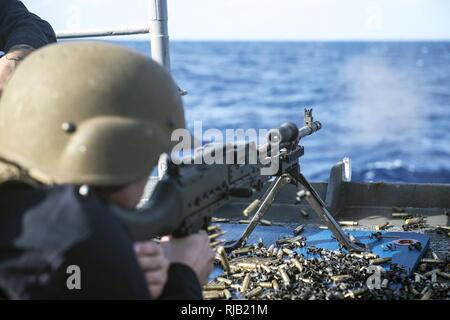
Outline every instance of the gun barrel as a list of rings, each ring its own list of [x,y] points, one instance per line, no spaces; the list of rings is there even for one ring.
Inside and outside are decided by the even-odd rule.
[[[306,136],[310,135],[316,132],[321,129],[322,126],[320,122],[319,121],[315,121],[309,126],[305,126],[299,129],[299,139],[301,139]]]

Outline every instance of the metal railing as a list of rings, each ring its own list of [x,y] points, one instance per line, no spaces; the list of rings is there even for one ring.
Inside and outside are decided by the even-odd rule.
[[[151,57],[163,66],[170,71],[170,54],[169,45],[168,22],[167,0],[150,0],[150,22],[149,26],[137,27],[129,27],[101,30],[87,30],[73,31],[73,30],[57,32],[57,39],[71,39],[78,38],[97,37],[144,34],[150,34],[151,42]]]

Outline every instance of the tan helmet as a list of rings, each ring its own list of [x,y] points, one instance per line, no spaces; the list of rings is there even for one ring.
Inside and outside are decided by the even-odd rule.
[[[95,186],[108,186],[121,185],[136,181],[149,175],[161,153],[169,151],[172,145],[170,135],[174,129],[184,127],[185,123],[181,98],[177,87],[168,73],[157,63],[135,52],[117,45],[93,42],[78,42],[78,43],[50,45],[33,53],[20,65],[7,85],[0,100],[0,158],[5,163],[12,163],[24,170],[33,178],[45,184],[87,184]]]

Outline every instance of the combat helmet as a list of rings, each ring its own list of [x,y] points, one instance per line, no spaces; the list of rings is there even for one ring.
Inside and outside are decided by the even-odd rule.
[[[0,100],[0,156],[3,179],[14,171],[12,167],[44,184],[86,184],[96,186],[118,186],[133,182],[148,176],[161,153],[169,151],[172,145],[170,137],[173,130],[185,126],[182,103],[178,88],[166,70],[151,59],[121,46],[97,42],[79,42],[51,45],[38,50],[30,55],[18,68],[7,85]]]

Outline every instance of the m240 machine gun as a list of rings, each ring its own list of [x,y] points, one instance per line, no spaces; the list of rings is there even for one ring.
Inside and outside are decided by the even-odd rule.
[[[238,240],[232,241],[225,248],[229,250],[244,245],[250,235],[269,208],[277,195],[286,184],[293,184],[298,188],[299,192],[328,227],[341,245],[350,251],[360,252],[366,250],[350,240],[327,209],[324,202],[300,171],[299,159],[304,153],[304,147],[298,144],[301,139],[316,132],[321,129],[321,122],[313,121],[312,109],[305,109],[304,126],[300,129],[293,123],[284,123],[279,129],[271,131],[268,136],[268,142],[255,148],[258,154],[266,152],[268,162],[277,161],[277,170],[269,175],[262,174],[263,169],[267,167],[267,163],[249,163],[248,155],[251,150],[252,143],[244,144],[246,159],[238,159],[241,148],[237,144],[230,148],[226,148],[225,157],[233,157],[235,164],[184,164],[176,165],[169,162],[167,171],[163,178],[158,182],[145,208],[132,213],[115,207],[115,212],[126,224],[133,238],[138,241],[146,240],[169,234],[179,237],[195,233],[209,224],[211,216],[220,208],[231,201],[233,197],[250,197],[253,191],[260,191],[269,183],[268,187],[260,199],[254,200],[247,210],[256,212],[246,229]],[[213,153],[218,150],[213,148],[209,152]]]

